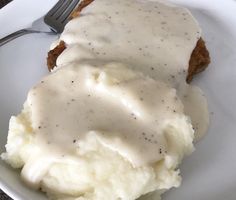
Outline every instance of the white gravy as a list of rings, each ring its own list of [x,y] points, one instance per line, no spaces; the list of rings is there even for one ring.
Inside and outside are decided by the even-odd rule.
[[[69,22],[60,38],[67,44],[66,50],[58,57],[57,62],[58,69],[45,78],[29,92],[27,101],[32,111],[32,123],[36,134],[35,143],[41,148],[39,159],[41,155],[47,155],[46,160],[47,166],[68,155],[73,155],[79,148],[80,142],[90,134],[95,135],[101,143],[111,149],[116,151],[135,166],[142,166],[157,162],[162,159],[164,154],[168,152],[168,146],[165,136],[165,130],[170,126],[175,129],[192,133],[191,118],[197,139],[205,133],[208,125],[207,103],[200,89],[185,83],[190,55],[202,33],[199,26],[188,10],[156,1],[128,0],[96,0],[81,11],[80,17],[74,19]],[[27,181],[36,184],[42,179],[43,172],[38,169],[40,165],[33,159],[24,168],[22,174]]]

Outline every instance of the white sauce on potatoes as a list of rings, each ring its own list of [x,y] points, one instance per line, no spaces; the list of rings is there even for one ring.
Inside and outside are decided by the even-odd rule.
[[[201,34],[199,26],[188,10],[156,1],[126,0],[95,0],[81,12],[80,17],[74,19],[69,22],[60,38],[67,44],[66,50],[58,57],[57,66],[61,67],[45,78],[30,91],[27,100],[32,112],[32,124],[36,137],[34,142],[41,149],[38,158],[33,158],[25,166],[22,173],[23,177],[32,184],[38,184],[49,166],[64,157],[80,151],[80,147],[87,135],[93,133],[103,145],[119,153],[135,167],[148,165],[160,161],[171,148],[166,135],[172,131],[180,132],[184,135],[193,134],[192,123],[198,137],[206,131],[208,123],[208,116],[206,100],[199,88],[190,86],[185,83],[190,56]],[[46,163],[43,168],[36,160],[40,159]]]

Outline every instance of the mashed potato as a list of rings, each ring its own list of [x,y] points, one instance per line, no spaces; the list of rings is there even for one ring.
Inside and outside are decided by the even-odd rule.
[[[182,181],[177,168],[184,155],[193,152],[193,144],[194,132],[189,118],[183,114],[183,105],[176,99],[174,90],[166,86],[129,69],[124,65],[111,63],[99,68],[88,65],[72,65],[58,70],[42,80],[38,85],[31,90],[22,112],[16,117],[12,117],[10,121],[8,140],[6,147],[7,152],[2,154],[2,158],[14,168],[22,168],[22,177],[29,186],[36,188],[40,188],[47,193],[50,198],[64,200],[70,199],[87,200],[134,200],[145,194],[155,191],[159,195],[172,187],[178,187]],[[99,104],[99,108],[103,106],[103,101],[107,107],[109,101],[112,106],[113,98],[118,104],[110,108],[113,115],[109,120],[115,119],[119,123],[117,110],[124,109],[122,116],[128,122],[130,105],[135,106],[136,112],[142,114],[136,118],[140,121],[132,120],[126,125],[120,123],[118,127],[126,128],[126,135],[131,137],[129,141],[122,140],[117,143],[117,138],[122,138],[124,133],[110,135],[111,131],[101,137],[98,130],[87,131],[85,135],[77,134],[82,138],[75,141],[67,147],[67,135],[58,131],[54,138],[50,136],[51,142],[57,145],[47,147],[42,146],[38,136],[47,131],[37,125],[37,121],[43,122],[44,118],[48,122],[64,120],[60,125],[63,131],[63,126],[74,119],[67,117],[72,114],[69,110],[60,115],[60,110],[51,112],[58,104],[63,111],[65,103],[57,102],[57,93],[62,94],[58,91],[63,90],[65,102],[72,97],[68,97],[72,86],[67,86],[67,93],[65,93],[63,85],[67,85],[75,73],[78,77],[78,81],[87,83],[75,90],[75,94],[90,91],[91,96],[100,95],[104,100]],[[158,147],[157,151],[151,148],[152,144],[144,138],[138,142],[133,141],[139,134],[129,134],[131,128],[143,128],[140,124],[150,124],[145,128],[146,134],[153,125],[158,133],[160,129],[159,141],[163,141],[160,145],[163,149],[159,149],[158,144],[152,146]],[[146,99],[139,103],[136,93],[144,84],[146,88]],[[157,160],[139,164],[132,162],[139,156],[144,160],[156,158]],[[158,98],[165,100],[167,107],[174,106],[175,112],[171,110],[166,111],[159,106],[163,103]],[[59,158],[51,153],[57,146],[63,150]],[[115,125],[111,126],[112,121],[108,121],[101,130],[112,128],[116,130]],[[73,110],[79,110],[78,115],[85,116],[87,112],[83,112],[83,107],[73,107]],[[152,124],[152,119],[158,119],[165,128],[160,130],[161,124],[157,126]],[[144,154],[138,152],[143,142],[151,147],[146,147]],[[76,124],[70,124],[72,128],[68,128],[66,132],[71,132]],[[60,136],[65,144],[56,143]],[[59,86],[55,85],[62,76],[66,79],[61,80]],[[55,99],[51,97],[49,92],[52,88]],[[147,98],[152,92],[155,88],[156,94],[151,94],[151,99]],[[48,139],[48,135],[43,135],[43,141]],[[106,114],[98,113],[100,117],[106,117]],[[52,127],[48,127],[49,131],[56,132]],[[148,109],[151,103],[150,109],[154,109],[151,113]],[[119,94],[122,101],[117,101]],[[40,112],[47,113],[47,118]],[[86,99],[87,107],[91,106]],[[150,149],[154,154],[147,153]],[[80,101],[84,100],[80,94]],[[40,111],[35,111],[36,106]],[[71,134],[70,141],[74,138]],[[125,92],[124,96],[119,92]],[[51,119],[49,113],[53,113]],[[91,98],[86,95],[84,98]],[[158,102],[153,105],[153,101]],[[44,112],[42,106],[46,108]],[[88,118],[83,123],[87,123]],[[97,123],[102,124],[102,120]],[[47,84],[46,88],[43,83]],[[121,108],[117,107],[121,104]]]
[[[134,168],[130,163],[117,153],[105,147],[91,134],[88,135],[84,142],[83,140],[84,154],[79,161],[73,156],[67,158],[63,158],[60,163],[54,163],[44,176],[40,184],[43,191],[47,192],[50,199],[65,200],[120,200],[134,200],[144,194],[157,190],[156,195],[159,195],[172,187],[179,187],[181,180],[177,167],[185,153],[191,153],[193,149],[192,145],[193,137],[193,132],[187,136],[183,136],[177,131],[170,130],[168,141],[174,144],[173,148],[169,153],[165,155],[164,159],[154,164],[147,166]],[[26,101],[26,103],[23,111],[19,116],[11,118],[10,122],[8,140],[6,147],[7,153],[2,154],[2,158],[14,168],[22,168],[29,158],[32,157],[37,150],[33,143],[34,137],[30,116],[30,112]]]

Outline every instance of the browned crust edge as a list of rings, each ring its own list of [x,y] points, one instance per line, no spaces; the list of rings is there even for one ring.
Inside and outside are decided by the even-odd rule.
[[[50,71],[56,66],[56,62],[58,57],[66,48],[65,42],[64,41],[60,41],[60,43],[53,49],[48,52],[47,62],[48,70]]]
[[[71,19],[79,16],[81,11],[82,11],[83,8],[87,6],[95,0],[83,0],[76,9],[72,12],[70,17]]]
[[[188,74],[186,79],[187,83],[190,83],[192,80],[194,75],[195,75],[205,70],[209,64],[210,62],[210,57],[209,52],[206,47],[204,40],[201,38],[200,38],[197,43],[196,46],[193,51],[190,58],[189,63]]]

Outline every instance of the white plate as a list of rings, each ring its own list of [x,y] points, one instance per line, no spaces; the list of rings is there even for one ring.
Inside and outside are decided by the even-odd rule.
[[[164,200],[236,200],[236,88],[236,0],[171,0],[190,9],[199,22],[203,30],[203,36],[207,43],[207,46],[211,54],[212,61],[208,69],[194,80],[193,84],[199,85],[204,91],[207,97],[211,114],[211,121],[209,131],[206,137],[196,145],[196,151],[189,157],[185,159],[181,169],[181,173],[183,177],[183,182],[181,187],[177,189],[173,189],[164,196]],[[4,146],[6,142],[8,125],[8,121],[11,115],[17,114],[21,109],[28,90],[35,83],[47,72],[45,59],[50,44],[55,38],[51,36],[34,34],[22,37],[0,48],[0,141],[0,152],[4,151]],[[42,194],[30,190],[22,184],[19,178],[19,172],[15,172],[0,160],[0,187],[7,193],[16,200],[44,200],[45,198]],[[27,10],[37,10],[38,14],[34,16],[34,19],[43,14],[45,9],[50,7],[53,0],[43,2],[42,10],[40,14],[41,7],[33,3],[29,4]],[[18,8],[19,4],[12,4],[11,11],[16,12],[13,14],[20,16],[22,15]],[[1,9],[0,12],[0,35],[7,32],[1,24]],[[8,23],[14,28],[10,22],[16,20],[11,15]],[[27,0],[28,3],[34,0]],[[33,20],[32,15],[30,20]]]

